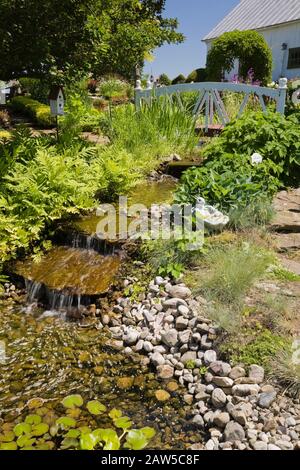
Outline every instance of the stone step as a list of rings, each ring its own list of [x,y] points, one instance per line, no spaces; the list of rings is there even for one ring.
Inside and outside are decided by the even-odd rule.
[[[283,191],[278,193],[274,201],[273,206],[277,214],[271,224],[271,228],[275,231],[280,232],[289,232],[300,233],[300,188],[288,191]]]

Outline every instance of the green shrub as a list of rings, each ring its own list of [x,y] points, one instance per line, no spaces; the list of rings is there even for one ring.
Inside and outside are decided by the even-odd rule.
[[[19,96],[11,99],[10,104],[13,110],[24,114],[28,116],[36,122],[39,126],[46,127],[50,127],[54,125],[54,119],[51,115],[50,111],[50,107],[28,97],[23,96]]]
[[[200,82],[205,82],[207,79],[207,72],[206,68],[200,68],[195,70],[189,75],[188,76],[186,80],[186,83],[188,83],[195,82],[193,83]]]
[[[283,347],[277,351],[275,356],[271,363],[270,368],[270,372],[271,376],[286,388],[288,389],[289,393],[298,398],[300,397],[300,346],[296,341],[294,346],[288,344]]]
[[[272,175],[280,176],[283,181],[289,183],[294,180],[299,179],[300,153],[299,130],[300,126],[299,122],[295,116],[286,118],[278,113],[250,112],[240,118],[230,123],[225,129],[220,138],[215,140],[211,145],[206,147],[204,154],[208,161],[217,160],[225,154],[229,153],[233,154],[235,159],[235,154],[245,154],[250,156],[255,152],[260,153],[265,159],[273,162],[274,166],[271,172]]]
[[[235,60],[239,58],[239,64],[240,74],[243,79],[246,79],[250,69],[253,69],[256,79],[267,85],[271,80],[272,67],[273,63],[272,58],[272,52],[266,41],[262,35],[255,31],[237,31],[224,33],[218,38],[213,41],[212,46],[207,57],[207,70],[209,80],[220,81],[223,77],[224,71],[229,72],[233,70]]]
[[[166,86],[170,86],[172,83],[171,79],[165,74],[161,74],[159,78],[159,83],[162,85]]]
[[[49,90],[50,92],[49,84],[42,80],[35,78],[23,77],[18,80],[21,86],[23,92],[29,93],[31,98],[45,104],[48,104],[48,100]]]
[[[176,78],[175,77],[172,81],[172,85],[183,84],[185,83],[186,79],[183,74],[178,75]]]

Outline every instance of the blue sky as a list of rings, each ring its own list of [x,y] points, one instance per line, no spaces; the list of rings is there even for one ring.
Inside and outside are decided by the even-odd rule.
[[[200,41],[229,11],[239,3],[239,0],[167,0],[166,7],[165,16],[170,17],[177,17],[179,20],[179,30],[186,36],[186,40],[183,44],[177,45],[166,45],[155,51],[155,60],[150,64],[147,63],[145,67],[145,73],[152,73],[156,77],[163,73],[167,73],[172,79],[181,73],[187,75],[196,68],[203,67],[206,61],[206,45]]]

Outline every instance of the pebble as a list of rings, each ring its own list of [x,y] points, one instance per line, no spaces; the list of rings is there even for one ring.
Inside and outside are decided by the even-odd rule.
[[[245,432],[242,426],[235,422],[231,421],[225,426],[224,437],[225,441],[228,441],[233,443],[236,441],[243,441],[245,438]]]
[[[222,389],[218,388],[216,388],[212,393],[211,400],[212,398],[212,403],[216,408],[220,408],[224,407],[227,401],[227,398],[225,394]]]
[[[274,402],[276,400],[277,394],[276,392],[272,392],[270,393],[264,393],[260,394],[258,401],[258,405],[262,408],[269,408]]]

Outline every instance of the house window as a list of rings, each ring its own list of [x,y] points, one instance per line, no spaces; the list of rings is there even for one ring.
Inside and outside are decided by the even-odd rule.
[[[288,69],[291,69],[300,68],[300,47],[296,48],[293,48],[289,49],[289,56],[288,65]]]

